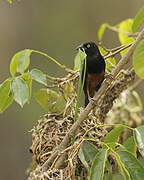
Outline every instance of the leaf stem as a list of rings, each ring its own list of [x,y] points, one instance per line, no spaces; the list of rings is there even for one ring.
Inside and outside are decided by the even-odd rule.
[[[57,60],[43,52],[36,50],[32,50],[32,52],[34,52],[38,54],[42,55],[46,57],[52,61],[60,67],[66,71],[73,74],[74,72],[74,71],[68,68],[64,65],[58,62]]]
[[[110,126],[119,126],[132,130],[134,130],[134,128],[132,128],[126,125],[120,124],[103,124],[99,125],[96,125],[97,128],[101,127]]]

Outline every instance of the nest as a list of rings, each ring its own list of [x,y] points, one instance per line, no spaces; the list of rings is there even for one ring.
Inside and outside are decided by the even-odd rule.
[[[86,180],[86,170],[84,168],[80,166],[78,168],[78,164],[74,166],[75,165],[70,166],[70,162],[69,164],[66,168],[62,169],[50,169],[46,171],[45,171],[41,169],[41,166],[37,166],[37,168],[32,172],[31,173],[28,179],[29,180]],[[81,175],[79,174],[80,175],[75,175],[74,171],[75,172],[79,173],[78,171],[80,170],[81,171]]]
[[[74,144],[73,144],[65,150],[67,153],[67,159],[64,159],[63,167],[60,168],[62,169],[54,169],[50,168],[49,170],[45,171],[42,167],[42,166],[47,160],[51,154],[54,148],[61,143],[62,140],[67,133],[71,127],[74,121],[72,117],[69,116],[64,118],[60,115],[56,115],[48,114],[44,116],[39,120],[37,122],[36,126],[31,130],[32,132],[32,145],[29,151],[33,153],[33,161],[34,161],[36,165],[34,169],[29,169],[29,180],[49,179],[58,180],[64,178],[62,179],[70,180],[74,179],[75,180],[80,179],[78,178],[83,179],[86,177],[86,171],[79,159],[77,155],[81,145],[83,143],[83,139],[84,137],[91,138],[96,138],[96,142],[91,142],[97,146],[99,146],[99,143],[100,139],[104,137],[107,131],[103,128],[96,128],[96,120],[94,115],[92,111],[84,122],[76,136],[74,140]],[[57,156],[59,157],[63,154],[62,153]],[[52,166],[50,167],[53,167],[55,162],[54,162]]]
[[[73,123],[72,119],[69,117],[63,119],[61,116],[57,115],[47,114],[41,119],[37,121],[37,125],[32,129],[32,140],[33,142],[31,147],[30,150],[34,155],[34,159],[37,163],[41,165],[47,160],[53,149],[55,147],[61,142],[66,133],[69,129]]]

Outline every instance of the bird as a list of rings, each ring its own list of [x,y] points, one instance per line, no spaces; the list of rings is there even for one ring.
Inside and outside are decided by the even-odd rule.
[[[103,81],[105,77],[105,61],[102,55],[101,54],[99,49],[95,42],[87,42],[82,44],[75,49],[83,51],[86,53],[86,64],[85,77],[84,84],[83,88],[85,96],[85,107],[87,106],[89,102],[93,97],[95,94],[99,89],[100,88]],[[83,64],[82,76],[82,80],[84,77],[84,73],[85,65]]]

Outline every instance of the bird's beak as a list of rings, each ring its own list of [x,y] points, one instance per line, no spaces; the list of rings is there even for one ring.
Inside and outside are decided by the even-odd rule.
[[[80,45],[74,49],[78,50],[81,49],[79,50],[83,50],[83,44]]]

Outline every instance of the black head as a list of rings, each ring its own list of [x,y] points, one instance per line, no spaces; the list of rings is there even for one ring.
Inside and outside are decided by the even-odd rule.
[[[85,51],[85,52],[88,56],[91,55],[99,55],[100,53],[100,52],[97,45],[93,42],[87,42],[83,44],[81,44],[81,45],[77,47],[77,51],[79,49],[83,51]]]

